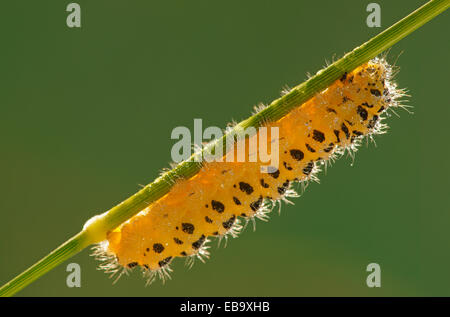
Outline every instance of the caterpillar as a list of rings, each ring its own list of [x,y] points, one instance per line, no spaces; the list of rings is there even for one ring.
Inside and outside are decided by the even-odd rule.
[[[257,218],[267,220],[268,214],[277,203],[298,196],[292,185],[299,182],[304,188],[310,180],[316,180],[321,166],[332,162],[346,152],[354,153],[364,137],[368,137],[385,132],[387,126],[382,122],[388,109],[400,106],[398,98],[404,95],[392,80],[393,68],[382,58],[376,58],[344,75],[327,88],[303,104],[295,108],[282,118],[274,122],[267,122],[264,127],[278,127],[279,166],[261,174],[261,162],[205,162],[199,172],[192,178],[176,180],[170,192],[109,233],[106,240],[97,245],[95,255],[104,262],[100,267],[110,273],[120,275],[135,267],[141,267],[149,284],[158,276],[163,280],[170,277],[170,264],[177,257],[186,257],[191,266],[195,257],[203,261],[209,257],[208,242],[213,238],[236,237],[247,223]],[[274,139],[269,136],[269,143]]]

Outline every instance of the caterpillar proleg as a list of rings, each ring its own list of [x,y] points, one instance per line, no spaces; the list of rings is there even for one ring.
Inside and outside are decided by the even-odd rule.
[[[400,106],[398,98],[404,95],[392,80],[392,67],[382,58],[376,58],[344,75],[327,88],[277,121],[266,123],[265,128],[278,127],[279,165],[265,173],[261,173],[262,162],[205,162],[199,173],[189,179],[176,181],[170,192],[108,234],[108,239],[97,245],[95,254],[104,262],[100,267],[117,276],[137,266],[141,267],[149,283],[157,276],[164,280],[169,277],[171,262],[178,257],[186,257],[191,264],[195,257],[203,261],[209,256],[208,243],[212,238],[235,237],[239,234],[244,224],[257,218],[265,220],[275,204],[297,196],[293,183],[305,185],[308,181],[316,179],[321,166],[339,157],[346,151],[353,153],[363,138],[383,133],[387,126],[382,122],[388,109]],[[274,141],[270,134],[268,142]]]

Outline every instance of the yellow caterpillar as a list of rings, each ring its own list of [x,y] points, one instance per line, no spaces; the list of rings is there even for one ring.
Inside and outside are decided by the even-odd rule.
[[[279,167],[267,173],[260,173],[261,162],[205,162],[199,173],[187,180],[177,180],[170,192],[108,234],[108,239],[99,245],[97,254],[102,254],[101,258],[110,261],[101,267],[110,272],[123,272],[136,266],[141,266],[150,283],[157,274],[163,279],[169,276],[171,261],[178,257],[199,258],[208,258],[207,243],[211,237],[236,236],[242,227],[239,223],[257,218],[265,219],[275,202],[297,195],[291,186],[295,182],[305,182],[313,178],[319,170],[318,165],[326,163],[346,150],[353,151],[364,136],[382,133],[386,126],[381,122],[384,114],[388,108],[398,106],[397,100],[401,93],[391,81],[392,69],[383,59],[374,59],[342,77],[326,89],[276,122],[266,124],[267,128],[278,127]],[[269,143],[274,139],[269,136]]]

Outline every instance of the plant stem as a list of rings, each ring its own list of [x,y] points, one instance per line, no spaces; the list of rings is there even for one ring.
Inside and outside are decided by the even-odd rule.
[[[47,272],[51,270],[66,260],[79,252],[88,246],[90,243],[82,231],[57,248],[41,260],[32,266],[12,280],[0,288],[0,296],[11,296],[22,289]]]
[[[267,122],[279,120],[293,109],[301,105],[316,94],[330,85],[345,73],[349,72],[373,58],[405,37],[450,7],[450,0],[432,0],[392,26],[355,49],[308,80],[292,89],[289,93],[273,101],[267,108],[236,125],[228,134],[214,142],[209,146],[221,145],[225,147],[227,138],[231,134],[239,135],[248,127],[258,128]],[[201,162],[196,162],[192,159],[204,153],[205,149],[194,154],[189,160],[182,162],[172,169],[164,174],[132,196],[103,214],[95,217],[88,221],[82,231],[67,241],[34,265],[0,288],[0,296],[12,296],[44,274],[90,245],[106,239],[106,234],[149,205],[169,192],[176,179],[181,178],[189,179],[201,169]]]

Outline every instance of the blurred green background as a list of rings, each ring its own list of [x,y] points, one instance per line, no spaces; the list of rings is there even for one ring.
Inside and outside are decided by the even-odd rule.
[[[82,11],[82,29],[71,29],[66,26],[66,7],[71,1],[2,1],[0,6],[1,66],[0,105],[0,284],[6,282],[80,230],[86,220],[121,201],[155,178],[170,160],[171,132],[175,126],[193,127],[193,118],[203,118],[203,125],[225,127],[229,121],[245,119],[257,103],[275,99],[284,85],[295,86],[324,66],[326,61],[341,56],[420,6],[426,1],[377,1],[382,7],[382,28],[368,28],[365,22],[367,1],[243,1],[235,0],[205,1],[78,1]],[[450,223],[448,126],[450,114],[448,91],[449,22],[447,11],[390,49],[389,58],[401,67],[397,83],[409,90],[414,116],[399,109],[400,118],[393,116],[386,121],[390,126],[389,134],[376,137],[377,145],[362,146],[352,167],[350,157],[344,157],[320,176],[321,184],[312,184],[293,206],[283,206],[281,216],[274,212],[269,223],[258,221],[256,233],[249,226],[239,239],[232,239],[226,248],[218,248],[213,240],[211,260],[187,270],[183,260],[174,261],[172,279],[163,286],[159,281],[147,288],[137,270],[114,285],[107,275],[96,270],[98,263],[85,250],[22,291],[19,296],[387,296],[450,296]],[[372,262],[380,263],[382,272],[382,287],[374,290],[366,286],[366,266]],[[80,263],[82,270],[82,288],[66,287],[66,265],[71,262]]]

